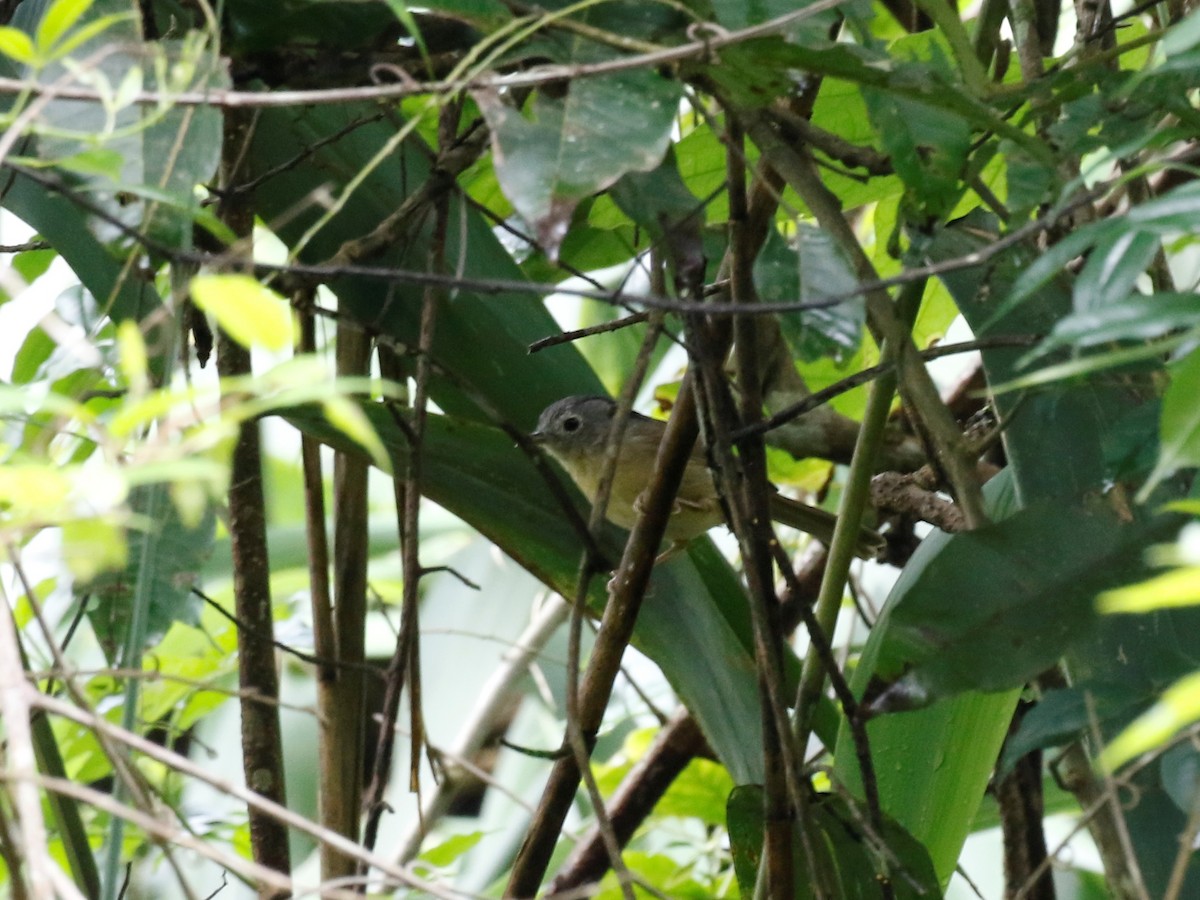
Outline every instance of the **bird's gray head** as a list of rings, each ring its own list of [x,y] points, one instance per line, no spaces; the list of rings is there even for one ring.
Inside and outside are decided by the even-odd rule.
[[[560,454],[573,448],[595,448],[604,444],[617,406],[611,398],[600,396],[570,396],[555,402],[544,409],[539,418],[537,426],[531,437],[552,452]]]

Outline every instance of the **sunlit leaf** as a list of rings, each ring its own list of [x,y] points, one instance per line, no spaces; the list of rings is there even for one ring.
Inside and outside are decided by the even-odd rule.
[[[361,407],[346,397],[331,397],[323,403],[324,412],[331,424],[340,429],[352,440],[362,446],[369,453],[374,464],[387,474],[392,474],[391,460],[378,435],[363,412]]]
[[[149,385],[149,359],[144,339],[138,325],[130,320],[125,320],[118,325],[117,332],[118,358],[122,374],[126,382],[135,394],[143,393]]]
[[[1107,591],[1101,594],[1097,601],[1097,608],[1102,613],[1141,613],[1156,609],[1200,605],[1200,566],[1189,566],[1172,570],[1140,583]]]
[[[1200,718],[1200,673],[1196,673],[1178,681],[1166,690],[1159,701],[1149,710],[1139,717],[1109,743],[1100,754],[1099,763],[1112,772],[1134,757],[1161,745],[1183,728]]]
[[[1139,499],[1144,499],[1161,480],[1180,468],[1200,465],[1200,405],[1195,401],[1200,394],[1200,352],[1193,351],[1171,367],[1171,381],[1163,398],[1160,429],[1160,452],[1158,464],[1139,493]]]
[[[288,302],[250,276],[234,274],[230,275],[205,275],[194,278],[191,284],[191,297],[198,307],[214,317],[219,327],[236,341],[246,347],[258,346],[277,351],[293,346],[295,339],[295,316]]]
[[[11,58],[20,63],[28,65],[33,62],[35,55],[34,45],[28,34],[21,30],[10,26],[0,26],[0,53]]]
[[[93,0],[54,0],[44,14],[38,26],[36,34],[36,43],[40,52],[46,53],[56,44],[66,31],[76,24],[92,5]]]
[[[113,522],[102,519],[78,519],[65,522],[62,530],[64,559],[74,576],[82,582],[89,582],[104,572],[123,568],[127,561],[127,546],[123,528]]]

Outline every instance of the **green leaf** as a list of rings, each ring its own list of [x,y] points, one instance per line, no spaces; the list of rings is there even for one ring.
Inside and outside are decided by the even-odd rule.
[[[1020,687],[1058,659],[1069,645],[1087,636],[1095,626],[1093,598],[1103,588],[1127,582],[1144,570],[1142,556],[1149,544],[1172,533],[1179,527],[1176,517],[1160,517],[1124,522],[1105,505],[1080,506],[1058,502],[1030,506],[1005,521],[953,536],[942,551],[938,566],[924,569],[914,581],[906,581],[903,601],[896,604],[889,621],[889,642],[882,651],[877,675],[882,679],[869,693],[876,709],[912,708],[963,690],[997,691]],[[1058,546],[1057,553],[1047,554],[1047,546]]]
[[[612,185],[627,171],[647,171],[659,165],[667,149],[681,94],[680,85],[651,71],[636,71],[572,81],[562,97],[553,97],[543,90],[535,95],[527,117],[501,100],[495,91],[476,91],[475,98],[492,131],[496,172],[503,191],[523,218],[531,224],[540,245],[553,257],[564,239],[573,209],[583,199]]]
[[[484,836],[483,832],[475,832],[468,834],[454,835],[421,853],[420,859],[434,866],[443,867],[450,865],[474,847]]]
[[[417,21],[407,3],[402,0],[385,0],[388,7],[404,27],[417,45],[420,51],[423,60],[428,64],[429,60],[429,52]]]
[[[40,53],[47,54],[59,40],[92,6],[94,0],[54,0],[45,13],[38,25],[36,33],[36,44]]]
[[[1137,496],[1143,500],[1158,483],[1180,468],[1200,465],[1200,405],[1195,401],[1200,394],[1200,352],[1193,351],[1170,368],[1171,380],[1163,399],[1160,432],[1160,452],[1157,466]]]
[[[1170,27],[1159,43],[1159,49],[1165,57],[1171,57],[1191,49],[1200,43],[1200,10],[1193,10],[1181,20]]]
[[[110,662],[120,658],[120,648],[127,639],[129,626],[140,616],[145,625],[142,646],[132,647],[139,660],[143,646],[158,640],[175,620],[196,624],[200,602],[191,594],[191,586],[211,550],[216,521],[215,512],[210,504],[202,521],[191,528],[183,523],[173,505],[161,493],[158,500],[152,500],[154,493],[161,490],[161,484],[134,488],[129,503],[135,515],[150,514],[150,519],[128,533],[128,566],[118,574],[101,576],[87,585],[78,583],[77,591],[88,590],[97,600],[88,606],[88,617]],[[147,604],[143,610],[134,609],[140,596]]]
[[[0,26],[0,53],[24,65],[32,64],[36,53],[32,40],[24,31],[10,26]]]
[[[1199,605],[1200,601],[1200,566],[1184,566],[1164,573],[1142,582],[1104,592],[1097,600],[1098,611],[1105,614],[1128,613],[1140,613],[1152,610]]]
[[[1114,738],[1102,751],[1099,758],[1100,764],[1111,772],[1134,757],[1162,745],[1183,728],[1200,719],[1200,671],[1181,679],[1166,690],[1159,701]]]
[[[1035,358],[1063,346],[1087,347],[1119,340],[1155,338],[1180,328],[1194,328],[1200,325],[1200,305],[1195,294],[1165,293],[1146,296],[1136,294],[1102,307],[1077,312],[1060,320],[1047,338],[1030,356]]]
[[[744,785],[734,789],[727,800],[727,829],[730,841],[730,848],[741,897],[753,897],[763,850],[763,793],[760,785]]]
[[[1076,279],[1073,289],[1074,305],[1077,311],[1099,310],[1107,306],[1127,299],[1160,247],[1159,237],[1154,233],[1131,230],[1120,232],[1097,244],[1090,253],[1086,263]]]
[[[880,897],[880,880],[887,878],[896,898],[936,900],[943,895],[927,850],[897,822],[886,817],[877,839],[886,845],[892,858],[900,865],[896,870],[886,863],[861,830],[865,810],[851,811],[844,797],[833,794],[816,794],[810,802],[805,819],[793,823],[797,831],[793,847],[796,898],[833,897]],[[731,849],[741,896],[752,897],[762,856],[764,804],[761,785],[737,788],[730,797],[727,812]],[[803,841],[798,832],[802,827],[808,833]]]
[[[716,826],[725,824],[729,797],[735,786],[728,772],[720,765],[709,760],[694,759],[672,783],[655,807],[655,815],[670,815],[699,820],[709,825]]]
[[[789,302],[798,299],[806,303],[819,303],[831,297],[852,292],[858,283],[848,264],[827,233],[811,226],[800,225],[797,246],[793,250],[776,230],[771,231],[754,265],[754,279],[761,299],[765,302]],[[780,315],[781,330],[794,356],[807,363],[828,355],[840,362],[859,348],[865,317],[865,306],[861,297],[854,297],[827,308],[808,309]]]
[[[247,275],[233,274],[229,275],[206,275],[194,277],[190,286],[190,294],[196,306],[214,317],[219,327],[244,347],[258,346],[277,351],[288,349],[294,345],[296,333],[294,313],[286,300]]]

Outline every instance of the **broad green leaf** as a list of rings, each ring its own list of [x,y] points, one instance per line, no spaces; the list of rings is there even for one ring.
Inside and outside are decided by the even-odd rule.
[[[573,208],[583,199],[612,185],[627,171],[647,171],[659,165],[668,145],[681,94],[680,84],[665,79],[654,72],[641,70],[573,81],[563,97],[551,97],[544,91],[536,92],[527,117],[501,100],[496,92],[476,91],[475,98],[492,131],[496,172],[505,195],[534,230],[539,243],[553,257],[564,239]]]
[[[998,769],[1002,773],[1009,771],[1021,757],[1032,751],[1066,744],[1088,734],[1097,726],[1106,727],[1129,719],[1130,710],[1141,711],[1154,699],[1153,695],[1132,685],[1115,681],[1104,683],[1091,683],[1085,688],[1074,687],[1046,692],[1031,709],[1022,716],[1019,727],[1005,742]]]
[[[191,593],[191,588],[211,549],[216,519],[211,503],[204,519],[195,527],[185,527],[159,483],[135,488],[129,501],[138,526],[128,530],[128,565],[119,574],[104,574],[87,584],[77,583],[77,592],[89,591],[96,598],[87,608],[88,617],[109,660],[120,659],[123,645],[126,657],[133,652],[139,665],[144,646],[160,639],[174,621],[196,624],[200,602]],[[130,634],[131,627],[140,623],[143,627],[140,637]]]
[[[709,760],[693,759],[672,783],[655,807],[655,815],[670,815],[696,819],[714,827],[725,824],[727,802],[735,786],[727,771],[720,765]]]
[[[1179,523],[1172,516],[1126,522],[1103,505],[1071,505],[1058,502],[1031,506],[1003,522],[956,535],[943,549],[937,566],[924,569],[890,612],[888,642],[882,650],[876,676],[882,680],[869,692],[878,709],[905,708],[965,690],[1000,691],[1019,687],[1056,662],[1070,644],[1083,640],[1095,628],[1094,596],[1106,587],[1127,582],[1144,570],[1141,557],[1152,542],[1173,534]]]
[[[190,288],[191,299],[200,309],[213,316],[218,326],[236,341],[246,347],[260,346],[271,350],[282,351],[294,345],[296,333],[294,313],[286,300],[264,286],[251,276],[233,274],[229,275],[202,275],[193,279]]]
[[[771,231],[754,265],[754,277],[760,298],[765,302],[790,302],[819,303],[835,296],[852,292],[859,283],[828,234],[810,226],[800,225],[795,249],[776,231]],[[831,307],[809,309],[783,314],[779,318],[782,333],[794,356],[804,362],[811,362],[824,356],[831,356],[840,362],[859,348],[866,309],[861,297],[852,297]]]
[[[892,896],[906,900],[941,898],[940,885],[927,850],[895,821],[887,817],[877,838],[883,841],[900,869],[891,868],[860,828],[866,814],[862,807],[852,812],[843,796],[822,792],[811,797],[806,817],[795,821],[796,837],[793,848],[795,898],[848,897],[873,898],[881,895],[881,879],[890,882]],[[762,855],[763,833],[763,791],[760,785],[737,788],[730,796],[727,813],[732,855],[742,897],[752,897]],[[803,841],[798,832],[802,827],[807,833]]]

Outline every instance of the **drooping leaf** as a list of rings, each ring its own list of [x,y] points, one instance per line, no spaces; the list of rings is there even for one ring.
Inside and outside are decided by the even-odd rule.
[[[681,93],[680,85],[650,71],[635,71],[573,81],[561,97],[540,90],[532,100],[528,117],[502,101],[496,92],[476,91],[475,98],[492,131],[496,171],[503,191],[523,218],[531,224],[541,246],[553,257],[563,240],[573,209],[582,199],[615,183],[625,172],[653,170],[661,161],[667,148]]]
[[[815,227],[800,225],[795,249],[772,229],[754,265],[755,282],[761,299],[765,302],[796,302],[818,304],[842,295],[852,294],[858,283],[848,264],[828,234]],[[779,318],[782,333],[794,356],[805,362],[811,362],[824,356],[831,356],[840,361],[859,348],[865,317],[865,307],[861,297],[850,296],[832,306],[807,309],[782,314]]]

